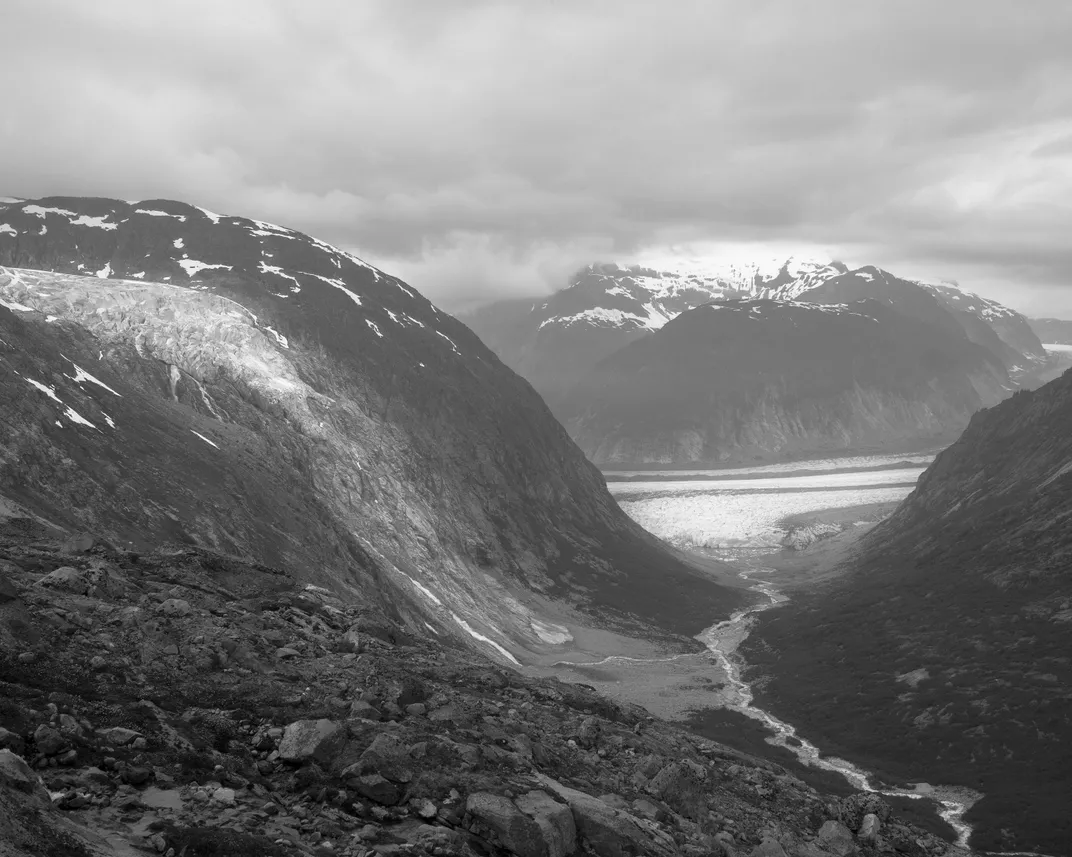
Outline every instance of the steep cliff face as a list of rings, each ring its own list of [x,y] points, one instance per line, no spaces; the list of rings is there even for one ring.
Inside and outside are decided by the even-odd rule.
[[[1072,756],[1072,526],[1072,374],[1068,373],[1033,392],[1022,392],[974,417],[960,439],[937,458],[897,512],[867,537],[847,576],[821,593],[766,616],[749,645],[747,657],[772,677],[767,692],[774,709],[805,721],[815,734],[832,738],[834,746],[866,754],[889,773],[971,785],[988,795],[972,812],[980,823],[977,848],[1068,854],[1072,833],[1067,814],[1072,795],[1068,774]]]
[[[540,597],[692,634],[739,599],[699,576],[621,514],[602,481],[529,386],[501,363],[466,327],[438,310],[407,285],[342,251],[284,227],[206,212],[182,203],[63,198],[9,204],[0,211],[0,284],[0,350],[6,431],[0,446],[0,490],[58,524],[86,527],[118,541],[173,540],[197,542],[281,566],[301,579],[364,592],[417,627],[467,639],[504,658],[552,645],[561,636],[540,619]]]
[[[1007,378],[1000,361],[959,333],[911,319],[875,301],[837,306],[768,301],[733,301],[709,304],[684,313],[652,335],[611,355],[578,382],[559,407],[566,426],[590,459],[600,465],[737,463],[772,458],[940,441],[963,427],[974,410],[1001,397]]]

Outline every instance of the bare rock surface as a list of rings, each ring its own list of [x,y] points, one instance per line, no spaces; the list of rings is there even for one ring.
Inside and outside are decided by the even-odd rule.
[[[838,819],[859,817],[857,828],[882,807],[822,794],[768,761],[760,761],[575,685],[523,676],[468,650],[408,634],[369,605],[309,591],[257,565],[186,547],[139,553],[97,545],[72,563],[123,583],[90,596],[63,588],[34,586],[50,563],[60,562],[61,544],[25,523],[0,525],[0,560],[11,564],[24,599],[0,606],[0,726],[9,749],[0,749],[0,853],[16,857],[162,854],[185,855],[486,857],[491,854],[524,857],[697,857],[756,854],[761,857],[844,857],[845,842],[863,855],[898,854],[939,857],[948,844],[887,814],[876,837],[856,836]],[[355,627],[366,627],[360,654],[338,644]],[[380,720],[350,714],[357,702],[383,712]],[[275,655],[282,642],[292,647],[296,657],[281,661]],[[167,612],[157,608],[176,599],[191,609]]]

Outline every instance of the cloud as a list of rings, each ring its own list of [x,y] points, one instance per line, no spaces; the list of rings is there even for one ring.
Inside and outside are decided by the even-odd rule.
[[[543,3],[413,0],[298,5],[282,0],[196,0],[164,5],[131,0],[16,0],[5,5],[7,81],[0,130],[0,194],[84,194],[131,198],[174,197],[305,229],[390,266],[446,307],[549,290],[589,254],[627,258],[691,242],[810,243],[867,252],[897,268],[938,269],[1015,305],[1072,312],[1066,245],[1072,215],[1072,6],[1061,0],[947,0],[943,3],[764,0],[655,4],[634,0]]]

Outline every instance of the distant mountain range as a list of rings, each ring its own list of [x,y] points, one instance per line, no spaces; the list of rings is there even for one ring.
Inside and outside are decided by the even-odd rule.
[[[758,299],[706,304],[682,314],[654,333],[619,350],[586,373],[560,402],[559,409],[571,434],[593,462],[607,466],[654,462],[712,462],[743,461],[823,451],[945,439],[980,406],[1002,398],[1008,379],[1003,365],[983,347],[898,312],[873,299],[834,306]]]
[[[590,609],[606,622],[641,622],[660,633],[694,634],[744,598],[710,582],[623,515],[598,474],[528,385],[505,366],[463,325],[396,278],[311,236],[269,223],[218,214],[176,201],[51,198],[0,204],[0,328],[0,496],[65,529],[84,529],[138,551],[169,542],[200,544],[283,569],[298,580],[360,595],[418,631],[458,638],[505,660],[558,645],[570,636],[540,611],[549,598],[564,611]]]
[[[1050,344],[1072,345],[1072,320],[1050,318],[1030,319],[1030,325],[1035,334],[1043,343]]]
[[[846,576],[765,615],[746,646],[746,660],[767,677],[764,704],[804,724],[803,733],[889,774],[966,785],[987,795],[967,817],[978,828],[972,846],[985,851],[1026,851],[1071,854],[1072,758],[1072,437],[1072,373],[1068,372],[1035,391],[1024,391],[974,416],[960,439],[940,454],[896,513],[867,535]]]
[[[850,270],[841,262],[793,259],[769,266],[722,265],[707,273],[658,271],[650,268],[592,265],[575,275],[569,287],[540,302],[503,301],[461,317],[502,359],[532,383],[592,460],[601,466],[688,465],[729,463],[952,440],[974,410],[1000,400],[1047,358],[1041,344],[1022,314],[948,284],[913,282],[871,266]],[[861,300],[886,306],[881,329],[888,333],[913,320],[898,353],[916,350],[911,371],[898,357],[892,363],[906,369],[902,382],[893,386],[868,372],[835,373],[842,386],[823,385],[823,400],[805,404],[806,379],[844,362],[877,368],[874,357],[896,347],[887,339],[878,351],[857,331]],[[684,325],[669,322],[712,302],[732,307],[742,300],[793,302],[789,315],[758,312],[759,305],[725,315],[705,313]],[[812,342],[792,322],[805,319],[805,304],[839,307],[824,319],[820,341]],[[759,360],[753,333],[767,344]],[[680,335],[691,342],[669,344]]]

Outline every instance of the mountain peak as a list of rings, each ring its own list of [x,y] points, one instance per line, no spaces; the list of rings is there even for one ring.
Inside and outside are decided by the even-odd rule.
[[[531,607],[534,590],[584,604],[596,589],[583,583],[595,573],[622,575],[599,614],[659,625],[662,633],[697,632],[720,608],[708,602],[703,617],[689,605],[710,596],[732,608],[738,597],[706,582],[624,516],[597,473],[531,388],[495,358],[472,332],[400,280],[317,238],[269,222],[216,213],[177,201],[54,197],[0,207],[0,367],[0,410],[18,429],[0,450],[0,490],[62,526],[90,530],[117,542],[180,540],[255,558],[311,582],[372,598],[422,631],[456,637],[508,660],[549,645],[534,629],[562,623]],[[31,451],[43,464],[30,479],[17,465]],[[676,592],[663,585],[666,573],[682,575]],[[117,398],[92,382],[90,374],[118,393]],[[94,499],[71,505],[69,495]]]

